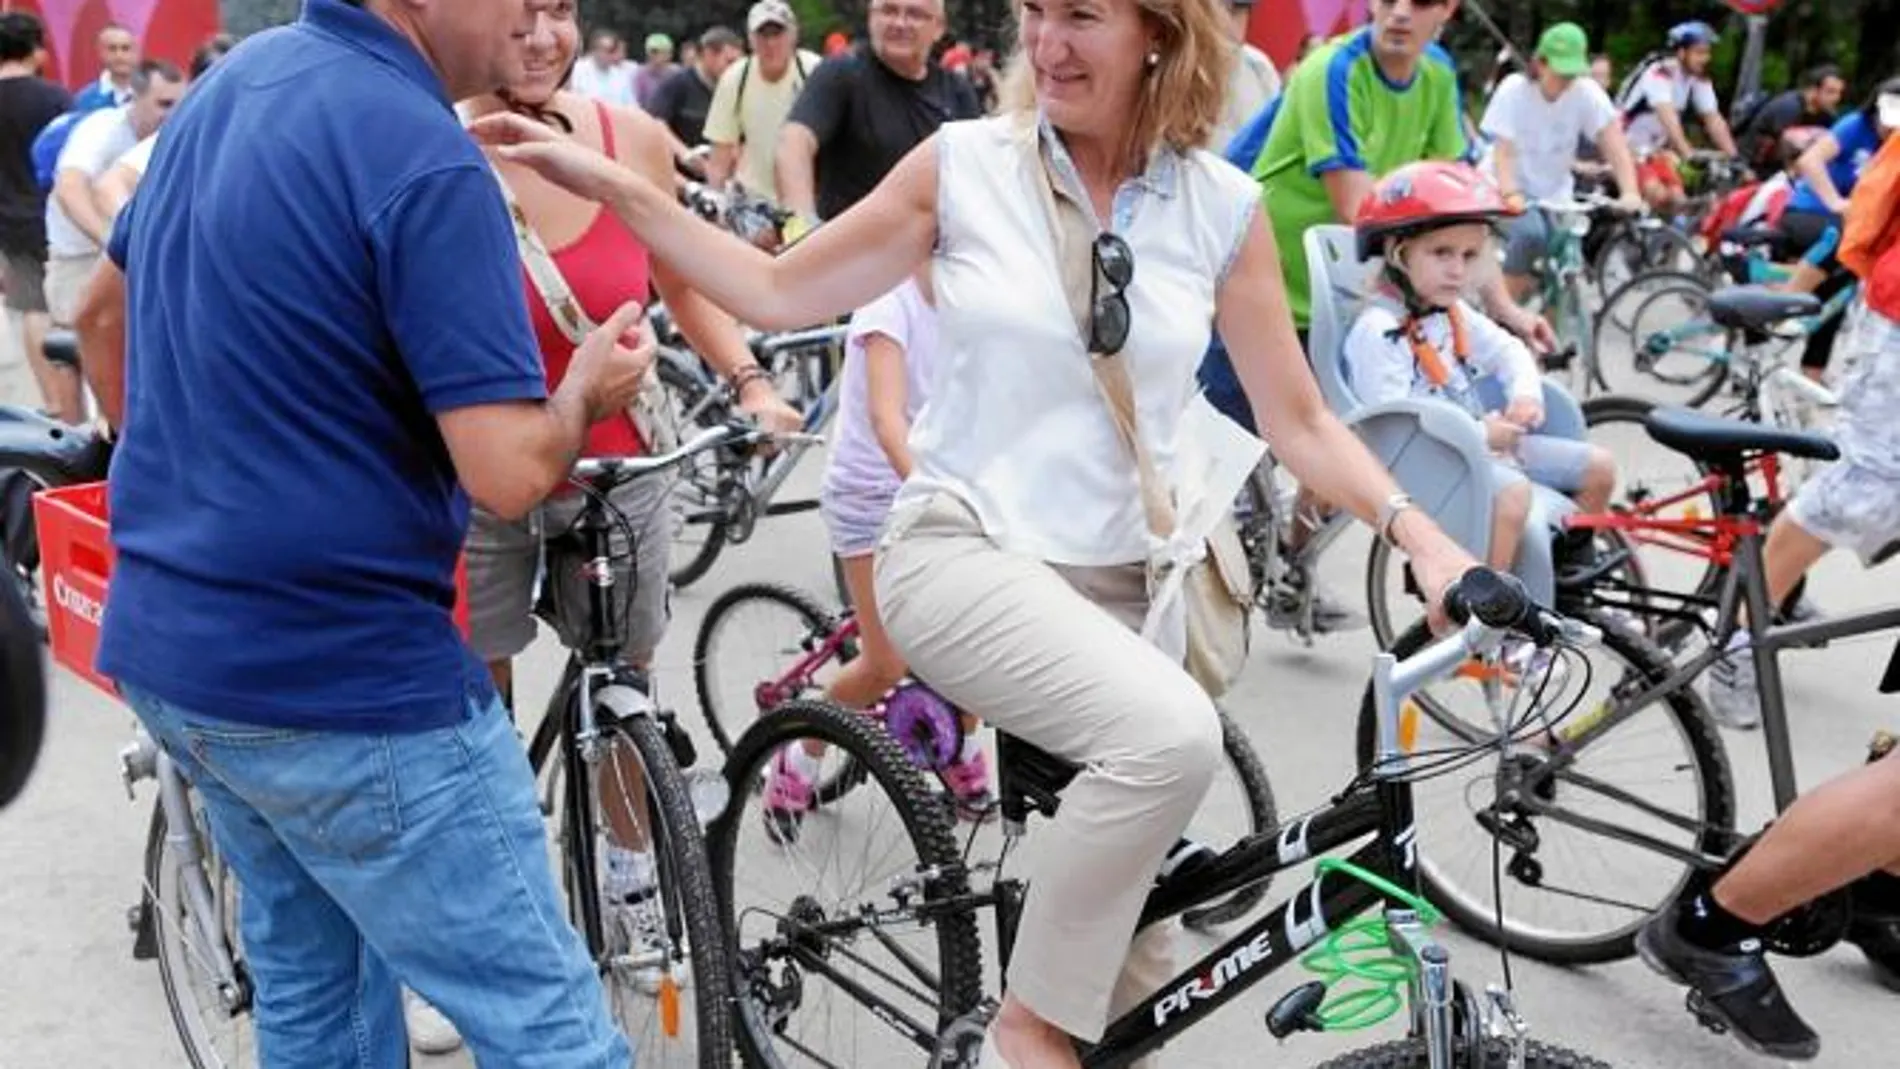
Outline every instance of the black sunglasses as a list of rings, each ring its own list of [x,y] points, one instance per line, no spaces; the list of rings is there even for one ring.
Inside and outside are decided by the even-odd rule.
[[[1103,233],[1097,237],[1092,247],[1091,316],[1089,327],[1090,352],[1108,355],[1119,353],[1127,341],[1131,325],[1131,313],[1126,291],[1132,281],[1134,270],[1132,251],[1123,239],[1113,233]]]

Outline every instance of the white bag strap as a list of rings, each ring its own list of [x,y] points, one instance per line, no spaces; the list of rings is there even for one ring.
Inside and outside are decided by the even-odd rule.
[[[1089,363],[1097,385],[1126,450],[1135,463],[1145,519],[1151,535],[1165,543],[1172,537],[1177,523],[1174,504],[1157,471],[1151,453],[1139,433],[1131,378],[1124,355],[1090,352]],[[1054,240],[1062,282],[1085,349],[1088,348],[1094,276],[1091,227],[1082,209],[1060,190],[1040,142],[1039,133],[1028,140],[1043,181],[1037,183]]]

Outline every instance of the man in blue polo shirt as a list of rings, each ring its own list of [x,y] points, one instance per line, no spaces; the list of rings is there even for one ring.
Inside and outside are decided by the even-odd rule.
[[[218,843],[239,877],[258,1046],[263,1066],[404,1066],[408,1060],[397,981],[414,988],[456,1023],[480,1064],[626,1068],[632,1054],[607,1015],[603,987],[561,908],[529,767],[484,666],[469,653],[452,624],[453,574],[472,497],[501,516],[522,515],[564,479],[592,422],[627,404],[652,357],[651,341],[628,342],[640,309],[624,307],[582,346],[559,390],[547,397],[510,222],[493,172],[457,121],[451,103],[517,79],[528,48],[553,49],[546,0],[306,0],[300,22],[247,40],[178,108],[145,182],[118,221],[83,313],[85,351],[125,380],[123,414],[111,388],[101,402],[123,431],[109,486],[117,558],[99,664],[202,793]]]

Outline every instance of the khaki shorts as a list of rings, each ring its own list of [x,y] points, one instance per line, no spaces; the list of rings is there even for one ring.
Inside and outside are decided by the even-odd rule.
[[[100,253],[74,257],[58,256],[50,258],[46,266],[44,289],[45,300],[53,325],[68,328],[73,327],[78,307],[88,284],[101,259]]]
[[[577,491],[556,497],[519,521],[507,522],[479,508],[473,509],[466,545],[471,648],[486,661],[508,660],[524,651],[535,639],[537,614],[553,626],[563,645],[573,650],[586,640],[589,623],[588,591],[578,534],[571,530],[584,500]],[[669,549],[679,527],[677,510],[669,506],[675,478],[670,474],[650,476],[614,489],[608,501],[626,517],[636,541],[630,548],[627,533],[610,513],[611,551],[614,567],[613,612],[626,661],[640,665],[651,661],[670,617]]]
[[[5,271],[5,308],[22,313],[44,313],[48,311],[45,285],[46,263],[40,254],[8,252],[0,266]]]

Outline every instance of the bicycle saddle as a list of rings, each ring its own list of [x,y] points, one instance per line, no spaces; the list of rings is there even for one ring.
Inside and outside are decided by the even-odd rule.
[[[77,337],[73,331],[64,329],[53,329],[48,332],[42,346],[45,357],[50,363],[77,369],[80,365],[79,349]]]
[[[57,487],[105,478],[112,447],[90,427],[69,425],[16,406],[0,406],[0,468],[23,469],[45,485]]]
[[[1710,317],[1718,325],[1729,328],[1760,329],[1791,319],[1818,314],[1822,303],[1812,294],[1786,292],[1762,286],[1749,285],[1725,288],[1712,294],[1708,303]]]
[[[1687,408],[1657,407],[1645,418],[1645,427],[1652,440],[1671,449],[1697,459],[1713,462],[1737,462],[1744,453],[1769,452],[1816,460],[1835,460],[1840,452],[1833,442],[1822,435],[1782,429],[1742,420],[1714,417]]]

